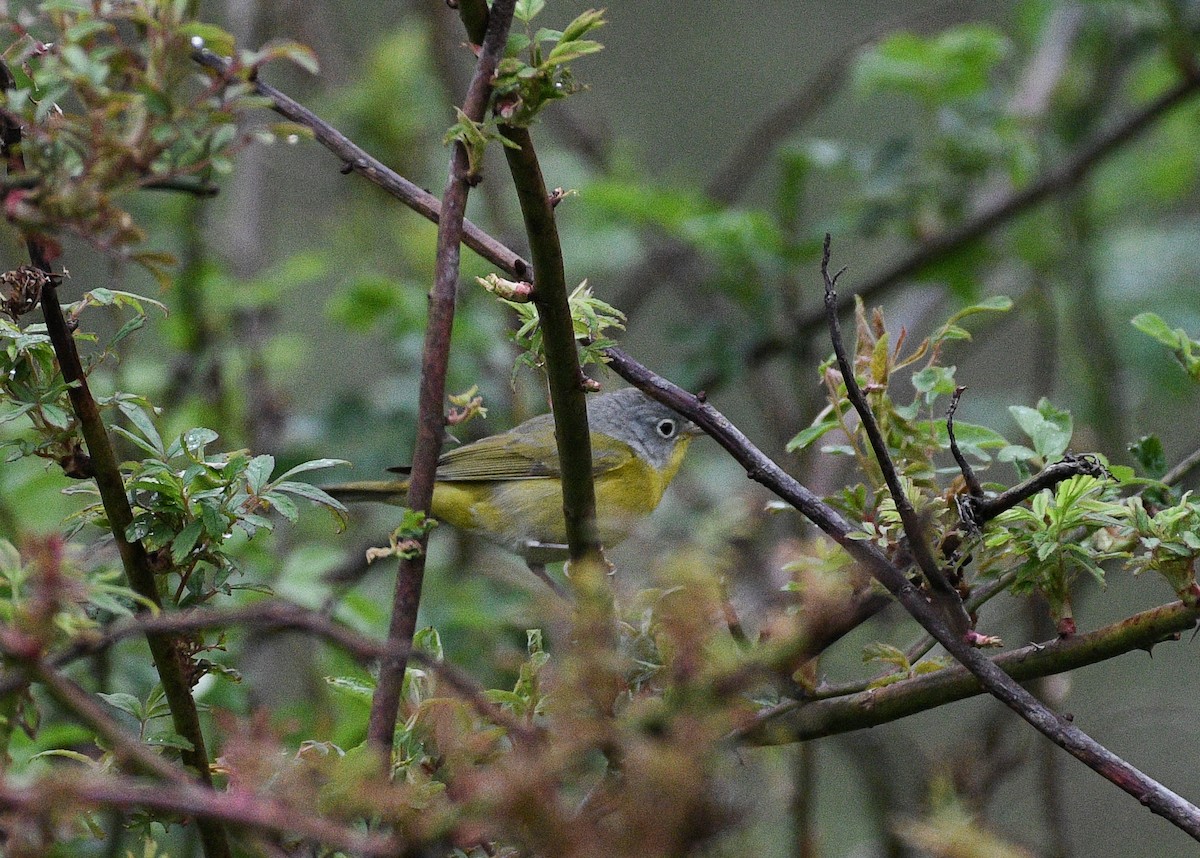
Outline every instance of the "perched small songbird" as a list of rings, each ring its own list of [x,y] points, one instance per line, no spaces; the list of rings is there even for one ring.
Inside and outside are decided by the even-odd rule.
[[[544,413],[509,430],[448,451],[440,458],[432,504],[432,517],[468,532],[476,533],[523,556],[532,565],[566,558],[567,552],[560,465],[552,415]],[[589,397],[587,407],[591,438],[599,537],[606,547],[625,539],[636,524],[656,508],[699,427],[634,388]],[[404,506],[407,498],[408,480],[355,482],[324,488],[336,498],[346,501],[376,501]],[[389,469],[407,474],[408,467]]]

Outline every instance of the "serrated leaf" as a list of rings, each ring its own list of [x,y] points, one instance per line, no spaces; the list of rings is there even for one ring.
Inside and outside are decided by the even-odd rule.
[[[285,518],[290,522],[295,523],[299,517],[299,511],[294,501],[286,495],[279,491],[271,491],[261,497]]]
[[[134,695],[122,692],[109,693],[99,692],[98,695],[110,705],[130,715],[136,719],[142,720],[144,711],[141,701]]]
[[[190,523],[172,540],[170,552],[172,560],[176,565],[181,564],[195,546],[203,530],[203,523],[198,520]]]
[[[1182,343],[1188,339],[1185,333],[1180,329],[1173,329],[1156,313],[1146,312],[1137,315],[1131,319],[1131,324],[1137,329],[1172,349],[1180,348]]]

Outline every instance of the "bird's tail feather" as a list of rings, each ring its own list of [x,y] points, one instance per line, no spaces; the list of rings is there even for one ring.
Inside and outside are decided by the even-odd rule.
[[[408,481],[365,481],[345,483],[331,486],[322,486],[323,490],[341,502],[375,502],[396,505],[403,505],[407,502]]]

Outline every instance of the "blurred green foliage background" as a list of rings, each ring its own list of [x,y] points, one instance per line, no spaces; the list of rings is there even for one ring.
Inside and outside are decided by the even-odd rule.
[[[549,184],[573,191],[558,208],[570,281],[586,281],[630,318],[622,346],[664,375],[708,397],[807,484],[826,494],[856,481],[853,459],[821,451],[833,435],[794,455],[784,448],[825,406],[818,367],[831,350],[818,312],[820,238],[829,231],[850,292],[1066,163],[1196,70],[1200,7],[1190,2],[671,3],[664,0],[612,0],[601,53],[577,62],[576,77],[591,89],[549,109],[535,130]],[[241,152],[214,200],[148,193],[134,197],[133,215],[150,230],[146,246],[174,254],[180,267],[165,291],[137,266],[105,259],[80,242],[66,243],[67,291],[104,285],[154,295],[172,310],[140,332],[94,386],[138,391],[165,408],[163,434],[211,425],[229,449],[245,446],[288,465],[323,456],[352,461],[343,478],[368,479],[407,459],[412,449],[419,359],[436,230],[354,175],[308,139],[286,137]],[[1075,415],[1072,446],[1129,464],[1128,443],[1159,434],[1172,464],[1200,444],[1196,384],[1160,345],[1128,324],[1140,312],[1200,334],[1199,97],[1146,121],[1133,139],[1099,155],[1046,200],[879,289],[889,332],[921,340],[959,308],[1001,294],[1014,298],[1013,311],[971,320],[972,341],[947,344],[945,361],[968,388],[959,417],[1019,438],[1009,407],[1047,399]],[[973,787],[1003,836],[1050,856],[1041,815],[1046,767],[1057,767],[1071,855],[1183,855],[1188,841],[1081,768],[1047,754],[1042,742],[994,702],[975,700],[875,730],[814,743],[802,765],[817,778],[817,831],[823,856],[905,854],[886,831],[892,819],[919,815],[944,777]],[[472,65],[457,19],[440,4],[233,0],[201,3],[201,18],[226,26],[245,47],[284,37],[311,46],[322,63],[318,76],[279,63],[264,74],[392,167],[437,194],[448,156],[441,142]],[[780,570],[802,523],[765,510],[766,497],[716,446],[698,444],[657,515],[613,555],[622,592],[650,585],[682,545],[706,552],[728,572],[748,626],[787,578]],[[1166,783],[1194,793],[1197,670],[1185,642],[1060,678],[1045,690],[1089,730]],[[539,586],[513,558],[444,529],[436,533],[421,622],[438,628],[448,658],[492,682],[505,682],[525,652],[525,629],[539,624]],[[375,633],[384,628],[394,564],[363,565],[362,555],[395,525],[391,510],[356,509],[344,534],[318,513],[238,553],[245,579],[312,607],[340,599],[339,618]],[[367,700],[321,681],[356,670],[296,635],[243,641],[232,637],[247,683],[207,680],[200,699],[216,708],[270,707],[285,733],[326,729],[345,747],[360,741]],[[533,372],[513,373],[512,316],[473,282],[492,269],[466,251],[448,389],[480,388],[489,416],[463,428],[463,441],[545,411],[544,390]],[[799,749],[746,750],[729,759],[729,799],[745,818],[710,854],[800,855],[789,824]],[[76,506],[56,468],[25,461],[0,468],[0,535],[53,527]],[[1094,627],[1170,597],[1157,581],[1110,576],[1106,592],[1083,580],[1076,604],[1082,627]],[[520,250],[520,217],[500,153],[492,150],[467,215]],[[821,671],[861,674],[860,647],[872,639],[908,639],[891,614],[838,647]],[[985,625],[1013,642],[1049,636],[1021,603],[1003,599]],[[551,0],[543,17],[560,27],[588,4]],[[994,462],[985,478],[1012,483],[1014,467]],[[13,238],[5,242],[6,268],[22,261]]]

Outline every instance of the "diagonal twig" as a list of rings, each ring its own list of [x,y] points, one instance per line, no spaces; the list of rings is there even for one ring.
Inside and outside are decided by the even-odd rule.
[[[791,701],[766,709],[737,731],[737,736],[754,744],[803,741],[879,725],[985,692],[979,681],[964,667],[954,666],[881,687],[862,690],[852,694],[813,701]],[[992,658],[1012,679],[1022,682],[1070,671],[1138,650],[1149,650],[1155,645],[1196,626],[1200,610],[1177,602],[1148,610],[1101,629],[1043,644],[1033,644]]]
[[[957,592],[949,582],[933,555],[920,520],[906,493],[894,466],[887,445],[872,411],[856,380],[854,365],[843,343],[838,315],[838,299],[835,287],[841,271],[831,275],[829,271],[831,237],[827,233],[824,241],[821,271],[824,281],[824,298],[828,324],[837,360],[849,400],[858,414],[898,513],[902,521],[910,552],[927,581],[960,633],[965,633],[970,626],[970,622]]]

